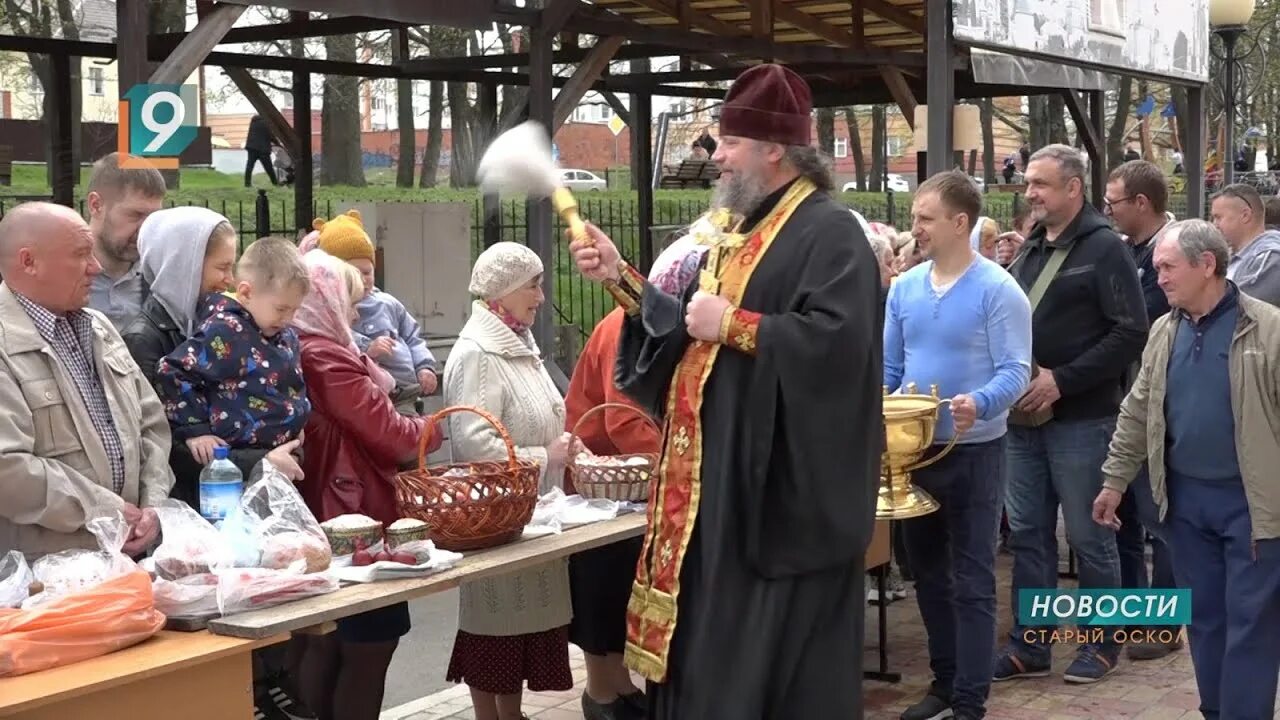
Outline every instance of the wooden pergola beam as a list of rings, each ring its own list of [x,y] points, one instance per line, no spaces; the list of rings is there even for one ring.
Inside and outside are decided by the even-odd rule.
[[[707,13],[694,9],[688,4],[682,6],[663,0],[631,0],[635,3],[694,27],[698,27],[721,36],[740,36],[745,34],[742,29],[735,25],[720,20]]]
[[[842,47],[851,48],[856,46],[857,42],[853,34],[806,13],[784,4],[778,3],[775,8],[775,18],[789,25]]]
[[[277,41],[390,30],[408,26],[404,23],[378,18],[356,17],[336,17],[321,19],[246,26],[230,29],[221,40],[221,44],[262,43]],[[153,34],[150,39],[150,49],[170,50],[177,47],[188,34],[187,32]]]
[[[552,136],[573,113],[583,97],[602,76],[616,52],[625,40],[621,37],[599,38],[589,55],[576,69],[568,81],[555,97],[551,132]]]
[[[917,101],[911,88],[902,72],[893,66],[880,66],[879,72],[885,83],[887,88],[894,99],[909,127],[914,131],[916,126],[914,121]]]
[[[149,84],[181,84],[205,62],[208,55],[215,48],[248,8],[244,6],[220,3],[202,15],[196,25],[168,55],[150,76]]]
[[[860,0],[864,10],[914,33],[922,36],[926,34],[925,19],[890,3],[886,0]]]
[[[531,27],[537,20],[540,11],[512,6],[489,0],[361,0],[357,3],[352,0],[223,0],[242,5],[260,5],[298,11],[310,11],[334,16],[355,15],[389,20],[412,25],[440,25],[458,28],[487,29],[498,23]]]
[[[598,92],[610,106],[615,114],[629,127],[632,123],[630,110],[613,91],[604,90]]]
[[[478,70],[493,68],[513,68],[527,67],[529,63],[529,53],[507,53],[501,54],[448,58],[418,58],[397,64],[410,76],[415,72]],[[681,55],[682,49],[673,47],[660,45],[631,43],[622,46],[614,56],[614,60],[623,60],[663,56]],[[555,52],[553,56],[553,64],[561,65],[582,62],[588,55],[592,48],[569,48]]]
[[[752,36],[758,39],[772,41],[774,36],[774,31],[776,8],[775,0],[749,0]],[[767,57],[761,59],[767,62],[773,59]]]
[[[245,68],[223,68],[227,75],[259,114],[266,120],[273,134],[285,147],[300,149],[304,147],[293,127],[283,115],[259,84]]]

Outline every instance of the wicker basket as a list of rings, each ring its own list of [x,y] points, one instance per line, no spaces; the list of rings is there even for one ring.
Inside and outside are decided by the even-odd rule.
[[[418,469],[397,474],[395,481],[396,496],[401,516],[425,521],[430,526],[430,537],[438,547],[453,551],[475,550],[504,544],[518,539],[531,518],[536,504],[540,468],[535,462],[517,460],[514,443],[505,427],[492,415],[478,408],[455,406],[440,410],[429,418],[420,442]],[[438,421],[457,412],[471,412],[479,415],[495,427],[507,447],[508,457],[505,462],[482,462],[458,463],[427,468],[426,449]],[[465,474],[446,474],[452,470],[462,470]]]
[[[575,458],[568,463],[571,481],[579,494],[586,498],[636,502],[647,502],[650,482],[657,470],[659,455],[654,452],[611,456],[614,460],[623,461],[640,458],[647,461],[645,465],[599,465],[578,462]],[[640,415],[656,432],[660,432],[652,419],[640,409],[630,405],[619,403],[604,403],[586,411],[575,424],[571,432],[570,447],[574,446],[581,423],[594,413],[607,409],[619,409],[628,410]]]

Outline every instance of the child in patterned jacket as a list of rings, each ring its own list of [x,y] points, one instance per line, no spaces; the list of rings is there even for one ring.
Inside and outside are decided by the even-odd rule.
[[[211,294],[203,302],[204,319],[195,334],[160,362],[157,384],[175,440],[183,440],[201,465],[211,462],[215,446],[271,449],[300,437],[310,411],[301,368],[299,339],[289,324],[310,288],[309,274],[295,246],[288,239],[264,238],[249,246],[236,266],[236,292]]]

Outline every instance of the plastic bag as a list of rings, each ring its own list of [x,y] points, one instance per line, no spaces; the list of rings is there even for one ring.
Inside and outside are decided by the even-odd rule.
[[[34,576],[21,551],[13,550],[0,558],[0,608],[19,608],[29,596],[29,590]]]
[[[86,529],[97,538],[101,550],[71,549],[47,555],[35,561],[32,568],[35,579],[43,585],[43,591],[28,598],[21,606],[26,610],[63,596],[91,589],[106,581],[139,570],[135,562],[121,552],[132,530],[119,512],[111,516],[96,517],[86,522]]]
[[[151,582],[147,574],[136,569],[101,583],[94,587],[51,600],[34,609],[0,610],[0,677],[24,674],[78,662],[128,647],[147,639],[163,627],[166,618],[154,607]]]
[[[270,607],[293,601],[336,591],[341,586],[337,578],[326,572],[305,574],[260,568],[234,568],[218,571],[217,608],[220,614],[227,615]]]
[[[264,462],[262,478],[246,488],[238,505],[229,512],[222,525],[221,532],[228,543],[236,566],[250,568],[262,567],[300,573],[322,571],[329,566],[331,555],[328,539],[296,488],[281,472],[268,462]]]
[[[233,565],[233,555],[230,545],[222,534],[193,508],[178,500],[166,499],[155,507],[161,528],[162,541],[151,556],[143,561],[143,567],[165,580],[177,580],[185,577],[210,574],[214,569]]]
[[[215,573],[191,574],[173,581],[158,577],[153,582],[154,601],[156,609],[171,618],[197,618],[219,615],[217,594],[219,579]]]

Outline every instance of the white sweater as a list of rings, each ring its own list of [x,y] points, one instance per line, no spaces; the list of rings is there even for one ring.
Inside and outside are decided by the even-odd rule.
[[[482,303],[477,301],[446,362],[444,386],[445,404],[481,407],[499,419],[513,439],[519,458],[537,462],[542,469],[539,484],[540,495],[558,485],[564,467],[548,467],[546,447],[565,431],[564,401],[546,371],[532,337],[520,338]],[[460,590],[459,629],[476,635],[507,636],[545,631],[568,624],[572,615],[566,558],[508,575],[464,584]],[[507,459],[507,450],[497,430],[476,414],[460,413],[448,417],[454,463]]]

